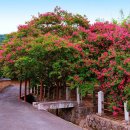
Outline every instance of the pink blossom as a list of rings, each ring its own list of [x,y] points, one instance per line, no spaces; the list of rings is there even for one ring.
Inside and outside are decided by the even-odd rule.
[[[73,35],[78,36],[78,32],[73,32]]]
[[[10,59],[12,55],[11,54],[7,54],[6,57],[7,61],[8,60]]]
[[[118,112],[114,111],[113,114],[113,116],[117,116],[118,114]]]
[[[130,58],[128,58],[124,60],[124,64],[130,63]]]
[[[18,30],[21,30],[28,29],[28,25],[19,25],[18,28]]]

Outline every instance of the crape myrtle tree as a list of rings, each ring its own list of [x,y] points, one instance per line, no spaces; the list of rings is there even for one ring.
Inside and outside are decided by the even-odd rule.
[[[81,27],[88,30],[89,24],[88,20],[80,15],[74,15],[65,11],[56,8],[54,12],[50,12],[45,14],[41,14],[37,17],[33,17],[31,21],[26,23],[26,25],[20,25],[17,32],[9,35],[10,38],[7,43],[4,44],[1,51],[2,60],[3,66],[3,70],[5,75],[11,78],[17,78],[21,80],[25,80],[36,79],[40,82],[41,86],[41,92],[43,89],[43,84],[47,86],[51,85],[52,86],[66,86],[66,84],[75,87],[82,83],[82,85],[85,84],[88,79],[85,73],[88,71],[85,68],[83,58],[84,54],[83,54],[81,45],[82,41],[82,37],[77,38],[76,31]],[[43,94],[40,96],[42,100]]]
[[[129,30],[121,26],[114,24],[106,22],[97,22],[94,24],[89,26],[89,29],[80,28],[79,32],[83,34],[81,35],[84,36],[84,43],[86,44],[82,44],[83,51],[84,50],[88,49],[88,53],[84,60],[88,59],[90,61],[85,63],[87,64],[91,64],[90,68],[92,72],[96,74],[96,78],[99,82],[99,89],[105,92],[105,96],[110,104],[109,108],[112,110],[114,115],[117,115],[122,109],[123,103],[125,100],[129,100],[129,96],[130,86],[130,65],[129,67],[130,59],[129,61],[130,53],[130,35]]]
[[[109,107],[111,111],[112,110],[114,115],[117,115],[122,109],[124,100],[129,100],[130,84],[130,64],[129,66],[130,60],[130,41],[129,24],[123,24],[126,26],[118,25],[106,22],[97,22],[94,24],[89,26],[89,29],[85,29],[81,27],[80,28],[75,34],[77,34],[77,37],[82,37],[82,42],[83,40],[82,47],[82,52],[86,52],[88,53],[84,53],[86,57],[81,57],[84,59],[86,66],[90,66],[91,74],[93,81],[96,80],[96,82],[95,82],[96,84],[98,79],[99,83],[98,81],[99,86],[99,89],[105,92],[105,96],[107,97],[107,101],[111,103]],[[88,74],[89,74],[87,70],[86,76]],[[96,79],[95,78],[94,74],[96,75]],[[87,69],[87,67],[84,68]]]
[[[94,46],[99,48],[96,50],[101,52],[98,52],[98,59],[96,60],[97,68],[92,68],[92,70],[97,76],[97,78],[100,82],[100,89],[106,93],[108,102],[111,102],[110,109],[113,110],[113,114],[116,115],[121,111],[123,106],[123,102],[126,100],[129,100],[130,84],[130,35],[129,30],[120,26],[114,24],[106,23],[97,23],[90,27],[91,32],[96,32],[96,37],[98,38],[92,37],[95,39],[95,43],[93,39],[92,42],[94,42],[95,45]]]

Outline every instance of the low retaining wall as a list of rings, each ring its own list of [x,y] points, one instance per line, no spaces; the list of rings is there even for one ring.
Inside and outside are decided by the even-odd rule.
[[[130,130],[130,125],[128,125],[123,121],[115,121],[107,118],[101,117],[95,114],[91,115],[87,115],[86,119],[81,120],[79,125],[83,128],[85,129],[85,128],[89,130]]]
[[[0,92],[5,88],[11,85],[12,85],[12,81],[9,79],[0,79]]]
[[[76,106],[77,104],[77,102],[75,101],[64,101],[60,100],[62,101],[58,101],[46,102],[33,102],[33,106],[36,108],[38,108],[38,110],[44,110],[57,109],[68,108],[72,108]]]

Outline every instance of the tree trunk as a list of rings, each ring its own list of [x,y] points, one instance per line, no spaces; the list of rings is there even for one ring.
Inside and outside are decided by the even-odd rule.
[[[32,94],[34,94],[34,85],[32,88]]]
[[[67,88],[66,83],[64,80],[63,85],[63,92],[62,90],[63,94],[62,92],[63,98],[63,100],[66,100],[66,86]]]
[[[58,81],[56,88],[56,100],[59,100],[59,83]]]
[[[95,107],[96,103],[96,98],[95,94],[95,90],[94,88],[93,95],[93,104]]]
[[[21,92],[22,94],[22,80],[20,80],[20,84],[19,93],[19,99],[21,99],[21,94],[22,96]]]
[[[34,88],[34,95],[37,95],[37,86],[38,88],[37,84]]]
[[[41,79],[40,84],[40,101],[44,100],[43,99],[43,81]]]
[[[29,78],[28,85],[28,92],[30,95],[30,80]]]
[[[24,101],[26,101],[27,91],[27,80],[25,80],[25,86],[24,97]]]

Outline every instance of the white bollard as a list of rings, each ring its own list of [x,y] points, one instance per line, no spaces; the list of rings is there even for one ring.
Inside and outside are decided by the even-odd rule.
[[[80,103],[80,98],[79,87],[77,87],[77,100],[78,106]]]
[[[125,121],[129,123],[129,119],[130,121],[129,116],[129,112],[127,110],[127,102],[128,101],[124,102],[124,111]]]
[[[104,99],[104,93],[101,91],[99,91],[98,94],[98,115],[100,115],[100,116],[104,114],[104,103],[103,105]]]
[[[32,86],[30,89],[30,93],[32,94]]]

